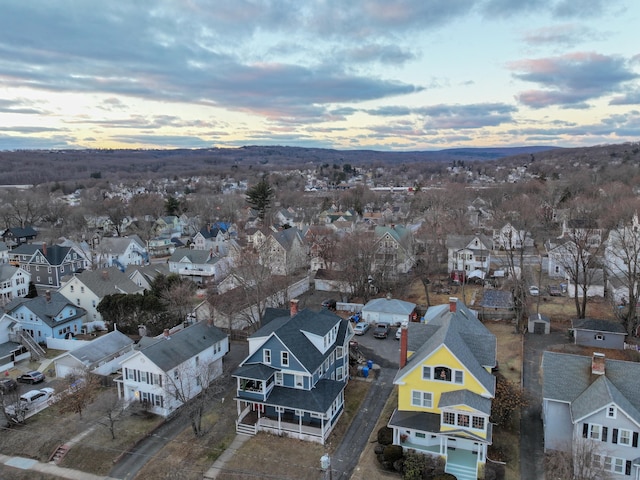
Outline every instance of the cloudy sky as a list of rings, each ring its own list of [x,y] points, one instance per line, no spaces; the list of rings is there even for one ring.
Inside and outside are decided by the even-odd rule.
[[[466,146],[558,145],[574,146],[637,141],[640,137],[640,3],[636,0],[125,0],[2,0],[0,7],[0,149],[41,148],[193,148],[272,144],[345,149],[428,150]]]

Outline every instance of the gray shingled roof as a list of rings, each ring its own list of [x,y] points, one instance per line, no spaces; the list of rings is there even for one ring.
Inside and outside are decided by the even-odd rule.
[[[331,352],[331,348],[324,354],[317,349],[304,334],[305,331],[316,335],[323,336],[327,333],[340,321],[340,326],[336,343],[343,344],[347,330],[348,321],[325,309],[317,312],[305,309],[293,317],[285,316],[274,319],[254,333],[251,338],[267,337],[272,334],[276,335],[302,365],[312,374],[324,361]]]
[[[443,392],[440,397],[438,408],[451,407],[462,405],[468,406],[489,416],[491,412],[491,399],[479,395],[468,390],[455,390],[457,391]]]
[[[626,335],[626,330],[622,323],[599,319],[583,318],[585,319],[572,319],[572,328],[576,329],[597,331],[602,332],[606,332]]]
[[[236,369],[233,376],[238,377],[249,379],[260,380],[267,380],[273,376],[279,370],[273,367],[260,363],[254,363],[250,364],[243,365]]]
[[[605,375],[592,375],[591,370],[591,357],[545,351],[542,358],[543,380],[543,398],[556,401],[570,403],[574,421],[590,414],[613,402],[633,418],[636,422],[640,422],[640,382],[635,381],[640,377],[640,363],[616,360],[605,359]]]
[[[18,267],[12,266],[14,265],[4,264],[0,264],[0,282],[4,282],[7,281],[13,277],[18,270]]]
[[[39,250],[45,257],[49,265],[58,266],[62,264],[69,253],[73,249],[70,247],[65,247],[57,245],[51,245],[46,247],[46,256],[43,252],[44,248],[42,244],[22,244],[11,251],[11,254],[22,255],[33,255]]]
[[[150,359],[153,363],[166,372],[172,369],[218,342],[224,339],[227,335],[215,326],[206,324],[208,322],[199,322],[180,331],[170,336],[169,339],[161,338],[156,342],[140,350],[146,357]]]
[[[346,383],[339,381],[324,379],[318,381],[313,389],[309,390],[275,386],[269,396],[267,405],[280,406],[290,409],[299,409],[312,412],[323,413],[327,411],[340,393],[345,388]]]
[[[28,298],[20,297],[13,300],[6,306],[6,312],[10,315],[21,305],[25,306],[50,327],[56,327],[85,316],[86,310],[71,303],[68,299],[58,292],[50,292],[50,301],[47,301],[46,296],[40,296],[33,298]],[[62,320],[54,320],[66,306],[71,306],[75,308],[76,314],[70,317],[67,317]]]
[[[403,314],[408,315],[412,313],[416,306],[416,304],[411,302],[401,300],[393,298],[377,298],[369,301],[362,309],[363,313],[367,311],[379,312],[393,314]]]
[[[116,267],[110,267],[105,269],[95,270],[86,270],[81,273],[73,274],[85,287],[95,294],[98,298],[102,298],[108,295],[117,293],[134,294],[143,292],[143,288],[135,284],[126,274],[122,272]]]
[[[198,250],[186,248],[179,248],[174,251],[169,260],[171,262],[198,264],[215,264],[219,259],[219,257],[212,255],[209,250]],[[181,261],[186,258],[189,262],[183,262]]]
[[[74,350],[68,353],[87,366],[91,365],[114,353],[118,352],[129,345],[133,345],[134,341],[120,331],[115,330],[92,341],[88,344]]]
[[[513,297],[512,293],[508,291],[494,290],[484,290],[482,299],[478,306],[489,308],[513,309]]]
[[[301,232],[296,228],[289,228],[273,233],[272,236],[286,251],[290,251],[294,243],[296,236],[301,241]]]
[[[388,423],[389,426],[402,428],[410,430],[417,430],[427,432],[440,433],[441,422],[441,418],[440,414],[426,412],[408,411],[395,410]],[[447,429],[444,433],[448,436],[456,436],[462,438],[469,438],[480,443],[492,444],[492,423],[487,423],[487,439],[480,437],[467,430],[453,430]]]

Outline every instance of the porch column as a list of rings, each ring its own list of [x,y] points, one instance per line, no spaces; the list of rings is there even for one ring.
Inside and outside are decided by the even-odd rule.
[[[278,432],[281,433],[281,416],[282,414],[280,410],[277,411],[278,417]]]
[[[301,414],[299,417],[299,433],[302,434],[302,417],[303,419],[302,415],[302,412],[300,412]]]
[[[440,437],[440,454],[442,455],[446,455],[447,449],[447,437]]]

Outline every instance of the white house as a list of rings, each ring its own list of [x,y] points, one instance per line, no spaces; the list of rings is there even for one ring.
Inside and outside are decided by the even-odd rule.
[[[144,288],[137,285],[116,267],[112,267],[99,270],[86,270],[81,273],[75,273],[63,283],[58,291],[73,304],[83,308],[87,311],[86,322],[103,322],[103,317],[97,309],[100,302],[105,296],[118,293],[125,294],[143,294]]]
[[[14,367],[15,362],[28,359],[31,355],[28,349],[18,342],[18,338],[13,334],[12,329],[16,328],[17,321],[9,315],[5,314],[0,317],[0,373]]]
[[[14,298],[27,296],[29,285],[31,274],[22,268],[3,263],[0,263],[0,304],[3,306],[10,302]]]
[[[185,248],[175,249],[168,262],[170,273],[176,273],[199,284],[207,284],[223,278],[228,274],[229,268],[229,263],[227,258],[220,257],[213,251],[196,250]]]
[[[209,383],[223,373],[223,358],[229,349],[228,336],[215,326],[206,322],[200,322],[181,330],[174,334],[167,332],[153,343],[143,348],[121,362],[123,376],[116,380],[119,396],[127,402],[137,401],[145,403],[152,412],[165,417],[180,407],[184,402],[200,393]]]
[[[126,237],[103,237],[98,245],[96,245],[94,253],[97,268],[117,267],[123,272],[128,265],[146,265],[149,261],[149,256],[143,241],[136,235]]]
[[[473,272],[475,270],[480,270],[486,273],[489,269],[492,244],[492,240],[486,236],[481,234],[479,235],[448,235],[446,241],[446,245],[448,252],[448,272],[457,271]]]

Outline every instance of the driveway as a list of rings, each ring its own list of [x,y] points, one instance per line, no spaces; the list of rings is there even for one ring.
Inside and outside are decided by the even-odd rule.
[[[545,349],[551,345],[566,343],[566,333],[552,333],[547,335],[526,334],[524,338],[523,381],[523,386],[528,398],[528,406],[522,409],[520,427],[521,431],[520,446],[520,468],[522,480],[544,480],[544,434],[541,414],[542,410],[542,373],[540,369],[542,354]]]

